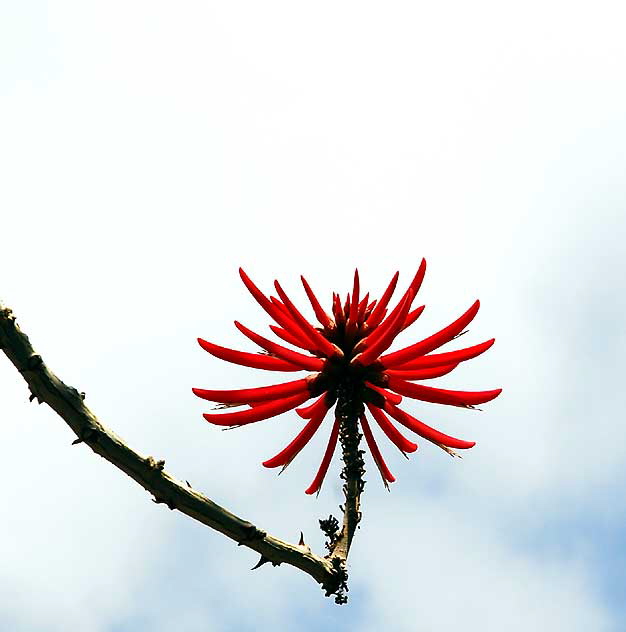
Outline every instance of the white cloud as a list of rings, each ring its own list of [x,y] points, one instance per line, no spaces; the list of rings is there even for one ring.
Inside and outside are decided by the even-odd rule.
[[[332,289],[347,290],[355,264],[375,295],[398,268],[405,284],[424,255],[429,265],[421,296],[428,306],[413,335],[420,336],[455,318],[478,296],[483,304],[467,343],[497,337],[497,346],[441,382],[461,388],[504,387],[504,395],[479,413],[416,405],[424,420],[479,443],[460,463],[424,446],[409,463],[385,450],[398,481],[391,496],[377,492],[377,477],[369,473],[366,516],[353,553],[351,609],[334,609],[309,579],[281,568],[247,573],[249,553],[149,502],[147,495],[82,446],[70,448],[71,434],[47,409],[26,403],[27,391],[12,368],[0,361],[3,430],[0,475],[9,483],[1,525],[0,614],[16,628],[107,630],[127,619],[155,629],[170,627],[184,603],[186,629],[298,623],[304,612],[338,628],[362,617],[400,629],[446,630],[463,619],[467,629],[610,629],[610,615],[596,586],[599,571],[575,545],[549,559],[519,543],[567,517],[575,523],[584,513],[615,525],[625,509],[613,490],[624,473],[620,360],[624,350],[623,211],[624,82],[620,79],[626,56],[618,4],[527,3],[518,9],[494,2],[417,5],[250,3],[67,3],[23,3],[0,23],[3,148],[0,152],[3,245],[0,293],[53,370],[81,391],[100,418],[139,450],[165,459],[172,472],[277,535],[295,540],[301,528],[318,551],[322,545],[316,522],[340,503],[337,463],[318,502],[302,495],[320,461],[326,428],[279,479],[259,465],[295,435],[298,422],[289,415],[232,433],[206,426],[190,386],[269,383],[273,375],[223,366],[196,346],[197,335],[237,348],[252,349],[231,324],[235,318],[263,332],[268,324],[237,278],[241,264],[267,289],[276,275],[303,305],[297,276],[302,272],[327,301]],[[422,598],[400,579],[409,561]],[[402,547],[412,537],[438,546]],[[380,520],[386,511],[403,520]]]
[[[611,617],[598,602],[592,579],[579,560],[556,560],[546,556],[539,558],[511,547],[506,534],[484,521],[484,516],[421,498],[409,507],[404,497],[401,502],[389,501],[387,517],[375,519],[362,543],[361,561],[352,563],[368,576],[370,585],[370,610],[372,617],[366,629],[378,630],[391,619],[394,629],[419,631],[464,629],[489,631],[494,630],[607,630],[612,629]]]

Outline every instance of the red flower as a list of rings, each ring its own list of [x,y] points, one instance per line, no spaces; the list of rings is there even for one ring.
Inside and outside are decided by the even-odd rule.
[[[269,326],[278,337],[303,351],[296,351],[262,337],[235,320],[237,328],[265,351],[253,353],[232,350],[198,339],[201,346],[212,355],[230,362],[250,367],[282,372],[315,371],[307,377],[271,386],[234,390],[192,389],[198,397],[223,404],[227,407],[247,405],[246,409],[234,412],[204,414],[205,419],[214,425],[236,427],[270,418],[294,408],[307,423],[290,444],[275,456],[262,464],[266,467],[286,467],[312,438],[337,400],[338,392],[348,389],[360,412],[360,422],[366,442],[385,484],[396,480],[384,462],[365,415],[365,407],[390,441],[405,455],[416,450],[418,446],[401,434],[389,417],[424,438],[454,455],[453,449],[470,449],[476,443],[451,437],[430,427],[398,407],[403,396],[428,402],[471,408],[493,399],[500,394],[501,389],[473,392],[440,389],[413,382],[442,376],[452,371],[459,363],[478,356],[491,347],[494,339],[464,349],[439,353],[430,353],[460,335],[479,310],[478,300],[459,318],[436,333],[401,350],[385,354],[397,335],[417,320],[425,306],[410,310],[424,277],[427,262],[423,260],[409,287],[393,309],[387,309],[399,276],[395,274],[380,300],[369,302],[369,294],[361,299],[358,271],[355,272],[353,289],[343,305],[338,294],[333,294],[332,317],[325,312],[305,278],[300,277],[320,327],[311,325],[287,296],[278,282],[274,283],[278,298],[265,296],[240,268],[240,276],[250,293],[276,323]],[[336,417],[318,474],[305,493],[312,494],[319,491],[333,455],[340,432],[340,419]],[[298,408],[308,400],[315,397],[313,404]]]

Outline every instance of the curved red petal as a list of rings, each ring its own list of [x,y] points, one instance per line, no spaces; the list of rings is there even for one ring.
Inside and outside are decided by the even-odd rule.
[[[368,307],[369,294],[368,292],[360,303],[359,302],[357,317],[357,321],[359,325],[362,325],[364,321],[366,312]]]
[[[405,437],[404,437],[390,421],[382,410],[372,404],[367,403],[368,409],[380,427],[381,429],[390,440],[403,454],[415,452],[419,446]]]
[[[341,306],[341,302],[338,294],[333,293],[333,302],[332,309],[334,317],[337,324],[343,324],[345,321],[345,315]]]
[[[303,346],[309,338],[301,328],[296,326],[292,319],[288,315],[288,309],[278,301],[268,299],[251,280],[242,268],[239,268],[240,276],[246,287],[259,304],[276,322],[295,336],[305,338],[299,346]]]
[[[316,351],[317,346],[312,339],[295,321],[284,305],[279,300],[272,297],[273,301],[275,300],[277,305],[280,305],[281,311],[281,317],[283,320],[283,325],[282,329],[290,338],[290,344],[294,344],[299,347],[308,351],[312,352]],[[286,340],[286,339],[275,331],[274,326],[270,325],[270,328],[281,337]]]
[[[353,285],[353,289],[349,308],[349,312],[348,325],[353,327],[357,323],[358,317],[359,308],[360,290],[360,284],[358,272],[358,269],[355,269]]]
[[[405,319],[401,331],[403,331],[412,325],[419,317],[425,309],[425,305],[422,305],[409,313]]]
[[[409,295],[409,291],[413,293],[413,297],[409,305],[409,309],[421,286],[425,275],[426,267],[426,262],[424,258],[423,258],[417,271],[414,277],[402,298],[393,310],[392,314],[397,313],[401,308],[401,301]]]
[[[317,414],[320,409],[328,409],[335,403],[336,397],[331,395],[327,392],[325,392],[316,400],[311,404],[305,407],[296,409],[296,413],[303,419],[308,419]]]
[[[380,360],[385,368],[391,368],[404,363],[417,357],[425,354],[435,349],[448,342],[463,330],[473,319],[477,313],[481,303],[477,300],[464,314],[452,323],[438,332],[427,338],[410,346],[382,357]]]
[[[384,316],[384,312],[395,290],[399,276],[399,272],[397,270],[385,291],[367,320],[368,327],[372,329],[378,326]]]
[[[415,297],[422,285],[426,270],[426,261],[423,257],[418,269],[409,287],[409,289],[413,291]]]
[[[451,363],[457,363],[474,358],[488,350],[495,343],[495,338],[476,345],[459,350],[422,356],[402,364],[394,364],[394,368],[398,370],[410,370],[441,366]]]
[[[369,388],[380,394],[392,403],[398,405],[402,400],[402,396],[375,385],[365,380],[364,384]]]
[[[309,391],[310,380],[302,379],[280,384],[254,388],[231,390],[216,390],[193,388],[192,390],[195,395],[203,399],[216,402],[227,403],[242,403],[266,401],[295,395]]]
[[[395,309],[374,330],[369,332],[354,348],[354,352],[358,354],[377,344],[382,337],[388,334],[390,327],[396,328],[398,333],[400,332],[405,319],[399,319],[400,310]],[[401,313],[405,313],[404,309],[407,305],[408,295],[403,297],[400,307],[403,308]]]
[[[216,357],[235,364],[267,370],[287,372],[303,371],[302,367],[286,361],[286,360],[262,354],[238,351],[219,346],[202,339],[198,337],[198,342],[202,348]]]
[[[281,299],[291,314],[296,323],[311,340],[317,349],[329,357],[342,357],[343,353],[339,348],[328,340],[308,322],[295,306],[283,290],[278,281],[274,281],[274,285]]]
[[[465,407],[470,407],[478,404],[485,403],[492,400],[502,392],[502,389],[498,389],[482,391],[461,391],[442,389],[408,382],[391,374],[388,379],[388,384],[389,388],[396,392],[406,396],[428,402]]]
[[[396,306],[387,317],[387,321],[393,320],[399,311],[403,309],[405,299],[408,297],[410,292],[412,292],[412,297],[409,303],[407,313],[423,281],[426,269],[426,262],[423,258],[417,272],[406,291],[400,299]],[[381,322],[381,326],[384,326],[385,322]]]
[[[247,410],[221,414],[205,413],[203,416],[207,421],[215,425],[224,426],[233,426],[244,425],[267,419],[278,415],[294,408],[311,398],[310,393],[306,392],[291,397],[274,400]]]
[[[285,329],[274,325],[269,325],[269,328],[280,338],[286,342],[293,345],[310,352],[313,345],[311,343],[308,339],[304,341],[295,337],[292,333]]]
[[[334,324],[326,312],[324,311],[306,279],[301,275],[301,281],[318,321],[327,329],[331,329]]]
[[[259,335],[249,329],[237,321],[235,321],[235,325],[241,332],[258,345],[286,361],[299,366],[303,368],[315,371],[319,371],[323,366],[323,360],[305,355],[286,348]]]
[[[369,449],[385,484],[386,487],[388,482],[395,482],[395,478],[388,468],[376,443],[370,427],[364,414],[362,414],[360,418],[361,426]]]
[[[272,296],[271,299],[273,304],[279,309],[284,329],[295,339],[299,340],[297,345],[298,347],[314,351],[318,348],[313,339],[295,320],[285,304],[278,299]]]
[[[286,307],[285,306],[279,299],[271,295],[270,295],[269,299],[271,302],[281,313],[284,316],[290,317]]]
[[[329,467],[333,455],[335,450],[339,434],[339,419],[335,419],[327,447],[319,469],[312,483],[305,491],[306,494],[311,495],[319,491]]]
[[[468,449],[474,446],[475,442],[467,441],[452,437],[434,429],[415,418],[387,401],[384,406],[384,410],[400,423],[422,437],[434,443],[443,445],[451,448],[464,449]]]
[[[262,463],[266,468],[271,468],[288,465],[310,440],[321,425],[328,411],[328,406],[323,406],[318,409],[298,435],[278,454]]]
[[[408,310],[413,299],[413,293],[410,289],[408,294],[405,298],[400,309],[393,318],[389,318],[373,333],[377,334],[382,330],[382,334],[377,335],[374,342],[370,342],[370,337],[365,339],[367,345],[364,351],[353,359],[351,363],[359,363],[365,366],[371,363],[378,358],[380,354],[390,346],[400,330],[408,312]]]
[[[390,369],[385,371],[385,375],[392,376],[405,380],[422,380],[431,379],[443,376],[449,373],[457,367],[459,363],[454,363],[430,368],[411,370],[396,370]]]
[[[252,281],[240,266],[239,273],[244,284],[250,293],[260,306],[277,322],[282,326],[280,310],[258,289],[258,288]]]

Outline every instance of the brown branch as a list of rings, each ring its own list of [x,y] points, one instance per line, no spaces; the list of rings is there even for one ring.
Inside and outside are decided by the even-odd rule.
[[[85,443],[95,452],[132,478],[154,496],[154,502],[164,504],[181,512],[260,554],[260,559],[254,569],[269,561],[275,566],[285,563],[293,566],[308,574],[323,587],[327,596],[337,593],[338,604],[344,601],[339,597],[345,589],[345,570],[339,559],[332,560],[312,553],[301,537],[300,544],[295,545],[276,538],[253,524],[236,516],[185,484],[177,480],[164,470],[164,461],[142,456],[125,444],[122,439],[100,423],[84,402],[84,394],[65,384],[47,368],[41,357],[35,353],[26,335],[19,330],[11,311],[0,302],[0,347],[24,378],[31,392],[30,401],[36,399],[49,405],[69,426],[78,438],[73,443]]]

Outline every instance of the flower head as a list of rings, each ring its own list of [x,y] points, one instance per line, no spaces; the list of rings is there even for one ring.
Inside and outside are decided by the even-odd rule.
[[[306,377],[270,386],[233,390],[192,389],[198,397],[220,403],[225,407],[248,406],[243,410],[224,413],[206,413],[206,421],[219,426],[236,427],[267,419],[293,409],[307,422],[294,439],[279,453],[262,464],[267,468],[286,467],[304,447],[321,426],[328,412],[338,400],[348,400],[359,421],[367,445],[386,485],[395,480],[384,461],[371,430],[365,410],[389,439],[405,456],[417,449],[417,444],[405,437],[397,428],[394,421],[453,455],[455,449],[470,449],[476,443],[449,436],[427,425],[398,407],[404,397],[435,403],[470,408],[494,399],[502,390],[462,391],[442,389],[416,383],[448,374],[462,362],[478,356],[491,347],[495,339],[458,350],[439,353],[431,353],[460,335],[477,314],[480,305],[478,300],[454,322],[428,337],[395,352],[385,353],[396,337],[419,318],[425,306],[411,308],[424,277],[427,262],[423,259],[417,273],[394,308],[389,307],[398,279],[397,272],[380,299],[369,302],[369,295],[361,296],[359,274],[355,271],[352,291],[343,302],[338,294],[333,294],[331,316],[323,309],[306,279],[301,277],[303,287],[320,326],[313,326],[292,302],[278,282],[274,282],[277,297],[264,295],[241,268],[241,280],[255,299],[276,324],[269,325],[273,333],[298,351],[263,337],[235,320],[236,327],[264,351],[257,353],[237,351],[216,345],[199,338],[201,347],[218,358],[237,364],[267,370],[287,372],[313,371]],[[305,493],[312,494],[319,491],[333,455],[340,433],[341,417],[336,413],[327,447],[317,474]],[[314,397],[313,403],[301,406]]]

